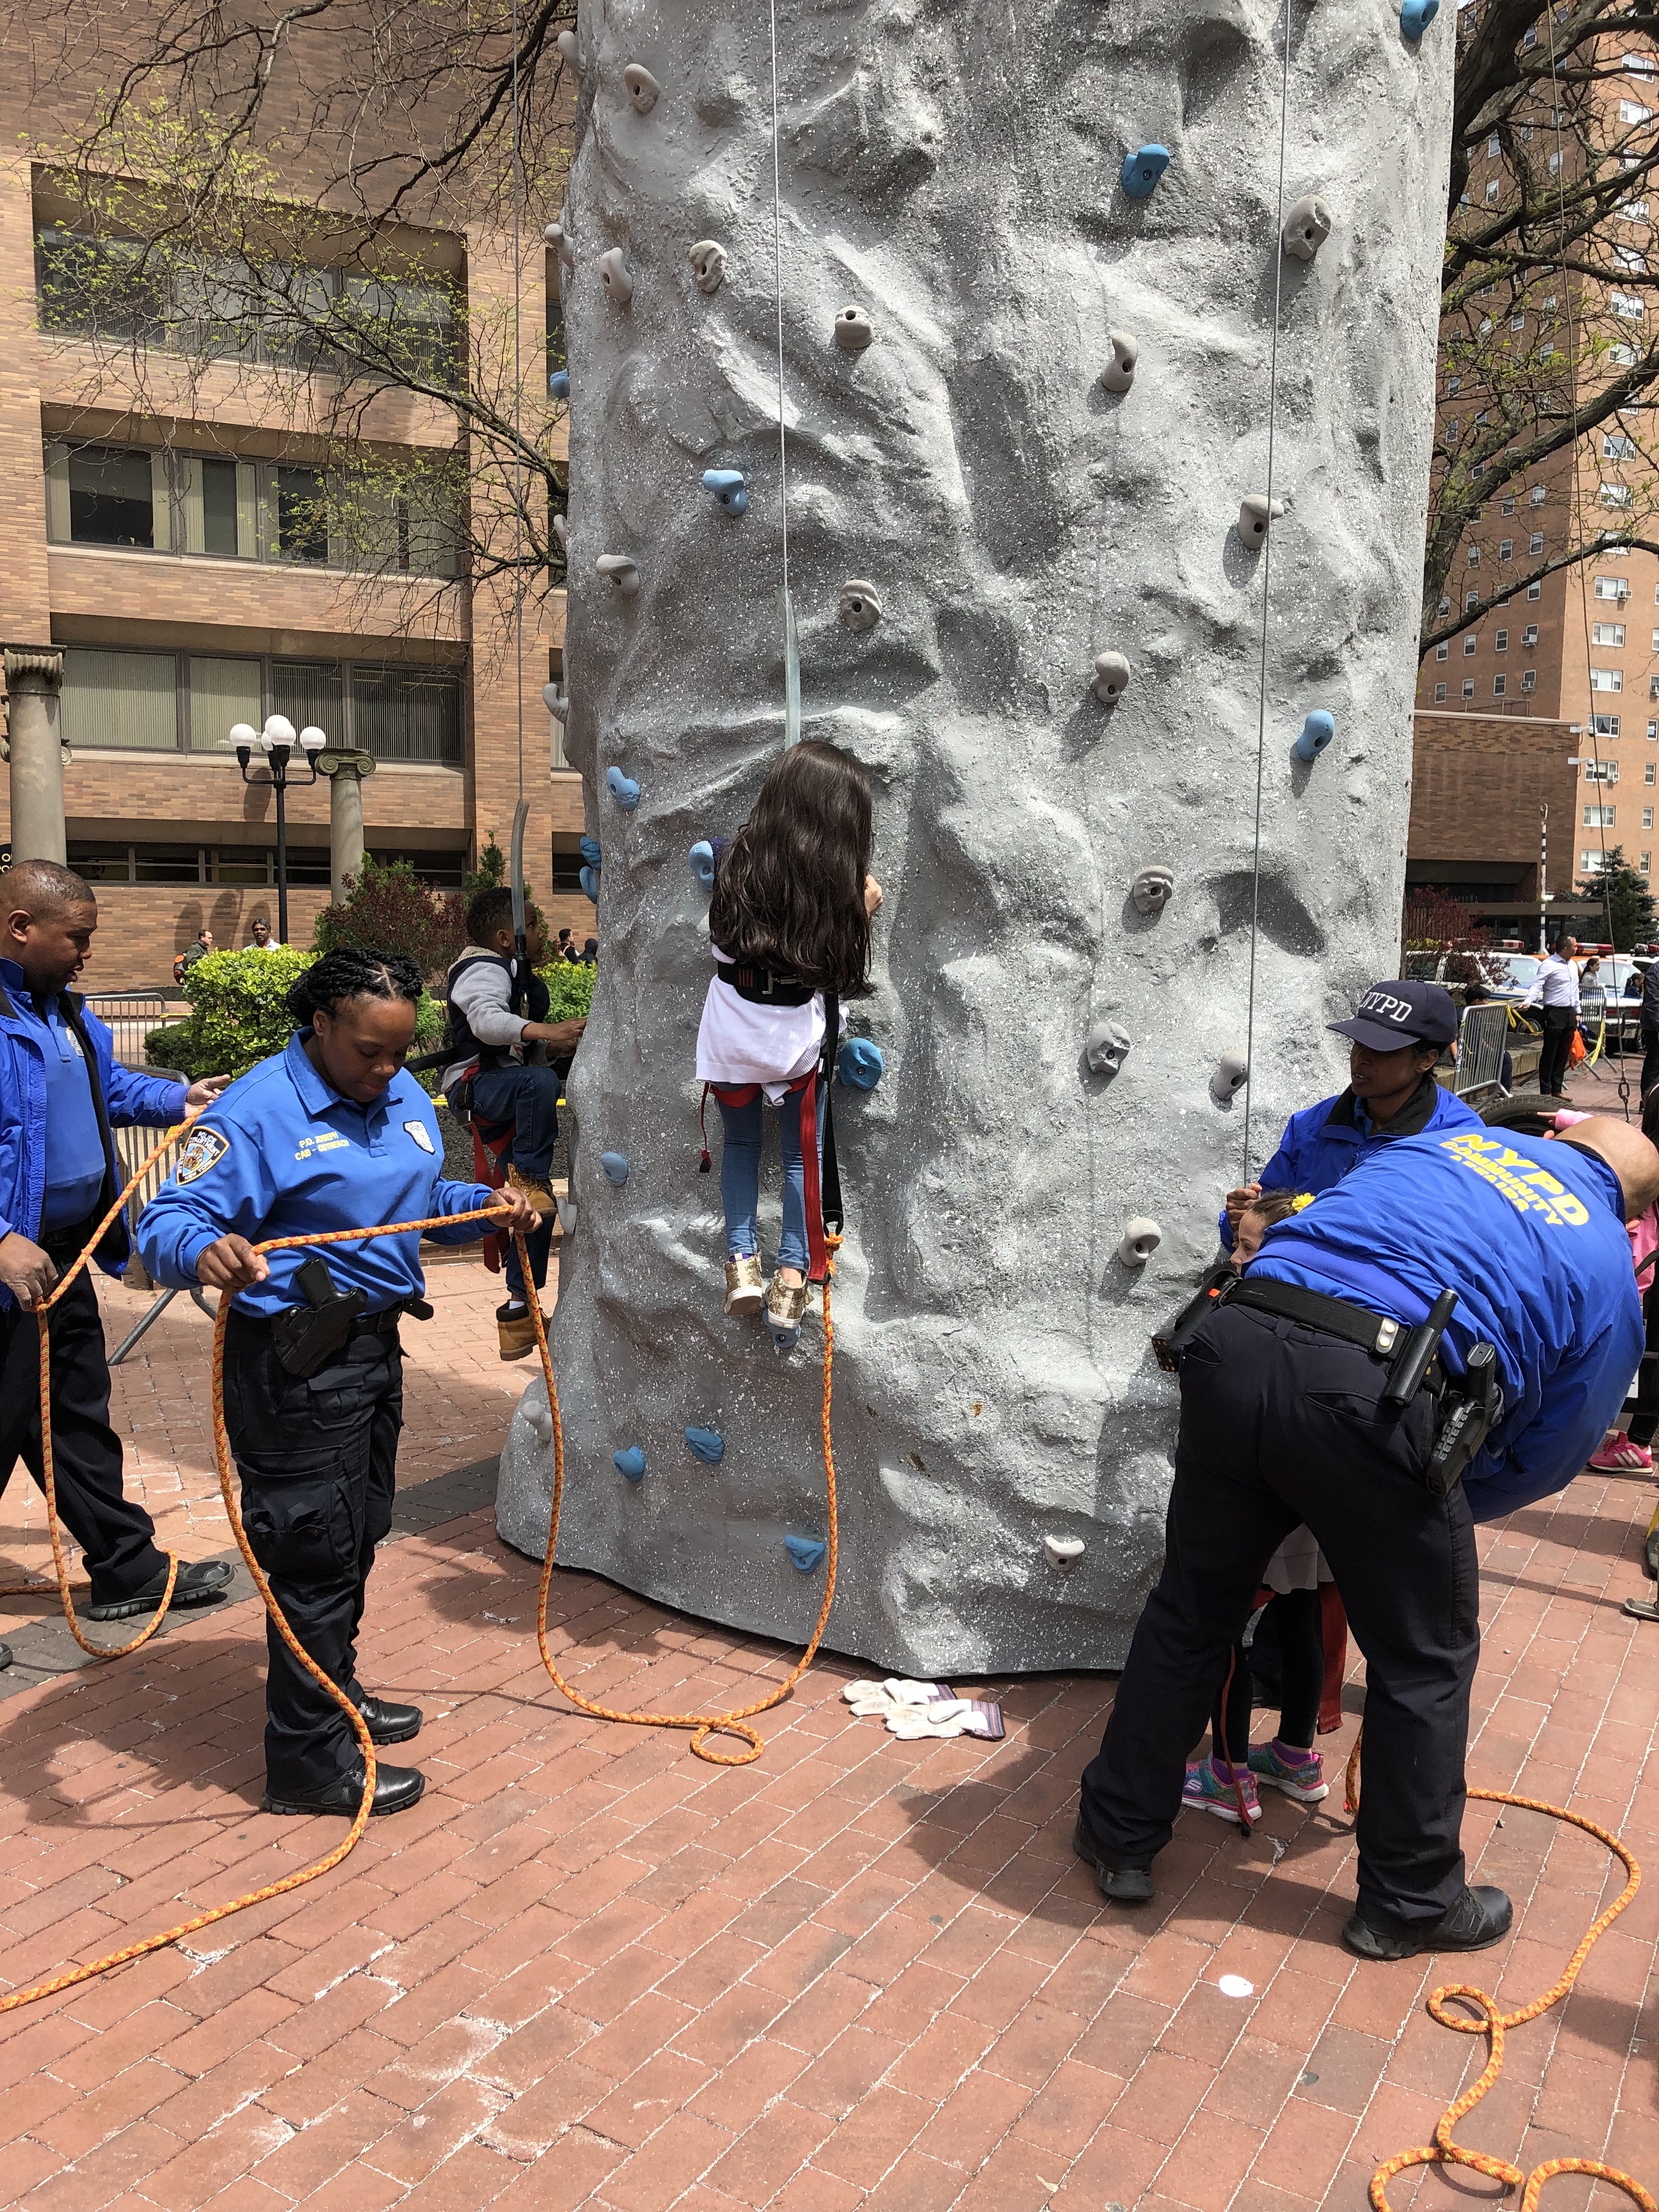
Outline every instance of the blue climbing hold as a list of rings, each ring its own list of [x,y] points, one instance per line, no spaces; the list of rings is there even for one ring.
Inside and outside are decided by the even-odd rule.
[[[1409,40],[1415,41],[1420,39],[1438,12],[1439,0],[1405,0],[1401,10],[1400,20],[1402,35]]]
[[[842,1084],[867,1091],[876,1087],[884,1072],[884,1058],[878,1046],[870,1040],[860,1037],[848,1037],[842,1047],[838,1060],[838,1071]]]
[[[605,781],[613,799],[624,811],[633,811],[638,805],[641,795],[641,787],[637,781],[627,776],[618,766],[613,765],[607,769]]]
[[[548,385],[550,395],[562,400],[568,401],[571,389],[569,373],[566,370],[560,370],[549,374]]]
[[[580,841],[580,848],[583,860],[596,870],[600,867],[602,860],[602,850],[599,842],[589,836],[584,835]]]
[[[1327,710],[1316,709],[1307,714],[1303,729],[1293,748],[1297,757],[1305,763],[1312,763],[1330,744],[1335,736],[1335,726],[1334,715]]]
[[[746,512],[748,502],[744,477],[739,471],[712,469],[704,472],[702,479],[704,488],[713,494],[725,512],[734,516],[740,516]]]
[[[786,1534],[784,1540],[786,1549],[793,1564],[803,1574],[811,1573],[823,1559],[827,1546],[823,1540]]]
[[[585,895],[597,906],[599,894],[599,871],[592,866],[585,866],[579,871],[579,879],[580,887]]]
[[[636,1445],[620,1449],[613,1455],[613,1462],[618,1471],[630,1482],[636,1483],[642,1479],[645,1470],[645,1455],[641,1448]]]
[[[1161,144],[1148,143],[1126,155],[1121,168],[1121,184],[1125,194],[1131,198],[1142,199],[1150,197],[1169,165],[1171,157],[1168,149]]]
[[[700,841],[690,848],[690,858],[693,872],[700,884],[706,888],[712,888],[715,874],[715,862],[712,844],[706,841]]]
[[[684,1432],[686,1443],[693,1456],[701,1462],[711,1466],[720,1464],[723,1458],[725,1446],[723,1436],[716,1430],[687,1425]]]
[[[607,1152],[600,1155],[600,1164],[606,1179],[614,1185],[619,1187],[625,1184],[629,1178],[629,1165],[626,1157],[617,1152]]]

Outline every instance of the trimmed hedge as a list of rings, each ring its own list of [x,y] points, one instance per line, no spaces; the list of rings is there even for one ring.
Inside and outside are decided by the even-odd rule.
[[[146,1039],[146,1058],[151,1066],[174,1068],[193,1080],[221,1072],[238,1075],[285,1048],[295,1027],[284,1002],[288,989],[318,955],[287,947],[269,951],[251,948],[207,954],[187,970],[180,988],[193,1007],[186,1020],[152,1030]],[[415,1051],[434,1046],[443,1030],[442,1006],[424,994],[417,1007]]]

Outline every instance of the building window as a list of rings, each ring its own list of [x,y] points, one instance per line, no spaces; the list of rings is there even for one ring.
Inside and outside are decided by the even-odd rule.
[[[1650,786],[1655,785],[1656,780],[1655,762],[1650,761],[1644,764],[1644,783]],[[1650,739],[1656,735],[1656,726],[1650,724],[1649,734]]]
[[[1516,501],[1513,494],[1504,497],[1500,502],[1500,514],[1505,516],[1512,516],[1516,510]]]
[[[309,468],[279,466],[275,471],[275,535],[269,551],[275,559],[314,565],[327,565],[329,559],[328,507],[321,471]]]
[[[1630,596],[1628,579],[1622,577],[1598,575],[1595,578],[1594,596],[1599,600],[1623,601]],[[1659,590],[1656,591],[1656,604],[1659,604]]]
[[[1585,877],[1601,873],[1605,866],[1605,855],[1600,848],[1590,848],[1581,851],[1580,873]]]
[[[1547,495],[1547,486],[1540,484],[1531,487],[1529,493],[1529,502],[1534,506],[1545,504]]]
[[[1445,702],[1447,696],[1447,685],[1444,682],[1436,683],[1434,689],[1434,700],[1437,704]]]
[[[1473,656],[1477,650],[1478,640],[1476,634],[1471,632],[1465,635],[1463,641],[1463,652],[1466,657]]]
[[[1592,666],[1589,672],[1589,688],[1594,692],[1619,692],[1622,690],[1622,672],[1616,669],[1598,668]]]
[[[1504,697],[1506,691],[1506,678],[1504,674],[1499,673],[1494,676],[1492,687],[1494,697]]]
[[[1653,111],[1642,103],[1628,99],[1621,99],[1619,105],[1619,118],[1620,123],[1632,125],[1641,125],[1651,120]]]
[[[1587,757],[1583,763],[1585,781],[1589,782],[1615,783],[1618,780],[1617,763]]]
[[[1602,483],[1600,487],[1600,503],[1605,507],[1628,510],[1633,504],[1633,488],[1627,484]]]
[[[1448,397],[1456,397],[1461,390],[1461,377],[1455,375],[1448,377],[1446,388]]]
[[[1472,611],[1479,605],[1479,593],[1477,590],[1470,590],[1465,594],[1465,611]]]
[[[85,446],[67,452],[65,465],[68,491],[68,537],[71,542],[113,546],[151,548],[156,544],[155,484],[150,455],[147,452]]]
[[[462,754],[459,683],[456,676],[428,669],[394,666],[377,667],[359,664],[351,670],[352,720],[356,743],[380,760],[460,763]]]
[[[1626,644],[1626,624],[1599,622],[1592,624],[1591,635],[1592,643],[1598,646],[1609,646],[1621,647]]]
[[[1499,561],[1506,562],[1511,558],[1513,550],[1513,540],[1506,538],[1500,541],[1498,551]]]
[[[149,750],[177,750],[179,744],[178,656],[67,646],[64,650],[62,707],[64,739],[73,747],[106,747]]]
[[[1529,601],[1536,601],[1541,598],[1541,581],[1535,580],[1528,583],[1527,589],[1527,597]]]
[[[1528,550],[1531,554],[1541,553],[1544,549],[1544,538],[1541,531],[1530,533],[1528,542]]]
[[[1645,876],[1650,873],[1650,855],[1649,852],[1644,851],[1639,854],[1638,872]]]
[[[1523,627],[1521,641],[1523,648],[1535,647],[1538,637],[1537,624],[1529,624]]]
[[[1469,546],[1467,554],[1467,565],[1471,568],[1480,566],[1480,550],[1478,546]]]
[[[1443,617],[1451,611],[1451,602],[1449,596],[1443,595],[1437,605],[1437,613]],[[1656,600],[1659,600],[1659,594],[1656,594]]]
[[[1445,661],[1449,656],[1449,641],[1442,641],[1436,646],[1436,658],[1437,661]]]
[[[1586,805],[1583,810],[1583,826],[1589,828],[1615,828],[1616,807],[1611,805]]]
[[[1500,653],[1506,651],[1508,647],[1508,632],[1506,629],[1498,629],[1494,632],[1493,643],[1494,651]]]
[[[1536,670],[1529,668],[1522,672],[1521,687],[1522,692],[1531,692],[1535,689],[1536,678]]]
[[[1617,738],[1620,733],[1620,716],[1614,714],[1594,714],[1592,717],[1593,733],[1598,738]],[[1613,771],[1610,781],[1618,781],[1616,763],[1610,763]]]
[[[1461,695],[1466,700],[1472,700],[1474,695],[1474,685],[1473,678],[1465,678],[1462,684]]]
[[[1635,458],[1637,453],[1636,441],[1632,436],[1620,433],[1603,433],[1602,451],[1604,457],[1620,459]]]
[[[1642,828],[1650,830],[1654,827],[1654,810],[1650,805],[1642,809]]]

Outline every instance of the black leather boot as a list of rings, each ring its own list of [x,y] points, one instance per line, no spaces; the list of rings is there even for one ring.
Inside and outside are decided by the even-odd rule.
[[[261,1802],[261,1811],[285,1814],[329,1814],[354,1819],[362,1802],[365,1769],[360,1759],[331,1782],[314,1790],[276,1792],[268,1789]],[[421,1771],[378,1764],[372,1816],[381,1816],[404,1810],[417,1802],[423,1792],[424,1778]]]

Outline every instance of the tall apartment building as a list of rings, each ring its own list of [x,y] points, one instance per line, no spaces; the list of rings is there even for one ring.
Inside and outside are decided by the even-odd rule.
[[[1577,768],[1573,804],[1552,809],[1548,826],[1551,888],[1565,902],[1574,884],[1600,873],[1606,851],[1617,844],[1644,876],[1653,873],[1659,836],[1659,559],[1643,551],[1610,551],[1502,595],[1474,627],[1440,645],[1419,668],[1419,751],[1426,716],[1443,732],[1445,716],[1530,718],[1558,723]],[[1541,413],[1564,409],[1567,392],[1610,379],[1648,347],[1651,301],[1642,289],[1538,270],[1520,295],[1488,283],[1473,302],[1474,321],[1444,331],[1438,398],[1441,452],[1446,466],[1486,427],[1494,380],[1468,369],[1471,356],[1539,380]],[[1504,481],[1501,458],[1486,465],[1493,492],[1457,550],[1439,609],[1443,615],[1486,601],[1504,580],[1572,544],[1584,544],[1651,504],[1651,474],[1638,421],[1615,418],[1544,465]],[[1635,39],[1605,42],[1605,77],[1578,95],[1595,107],[1594,133],[1617,147],[1659,125],[1659,61]],[[1535,120],[1518,126],[1519,146],[1544,179],[1581,160],[1578,136],[1563,129],[1541,92]],[[1615,268],[1645,278],[1653,236],[1648,199],[1637,191],[1619,204],[1607,253]],[[1471,169],[1462,212],[1477,225],[1482,209],[1502,207],[1516,190],[1510,164],[1496,135],[1483,143]],[[1438,857],[1415,848],[1408,875],[1478,896],[1479,873],[1436,868]],[[1549,392],[1554,362],[1561,363],[1561,391]]]
[[[204,921],[220,945],[246,945],[257,915],[276,921],[275,811],[269,787],[246,785],[227,732],[276,712],[374,760],[362,786],[367,848],[378,859],[407,858],[434,884],[453,888],[492,836],[505,848],[520,785],[530,804],[526,872],[552,918],[586,935],[594,911],[579,888],[581,782],[565,768],[541,687],[562,672],[563,596],[526,605],[520,654],[496,599],[474,588],[442,524],[388,498],[373,564],[321,517],[318,448],[296,431],[279,363],[264,373],[248,340],[222,373],[180,380],[169,404],[168,363],[149,349],[131,373],[91,346],[53,273],[87,246],[50,168],[15,158],[0,169],[0,642],[60,653],[68,860],[98,886],[101,921],[87,986],[107,991],[156,986]],[[526,358],[539,362],[548,319],[548,269],[536,223],[516,292],[507,240],[488,230],[403,234],[404,264],[426,258],[478,309],[520,313]],[[329,893],[329,782],[307,787],[297,762],[289,801],[289,937],[302,944]],[[443,407],[389,391],[374,400],[361,428],[377,446],[429,459],[456,448],[455,418]],[[396,307],[441,322],[442,309],[405,279]],[[0,777],[0,845],[9,834],[7,779]],[[317,283],[352,281],[320,268]],[[21,118],[3,117],[15,145]]]

